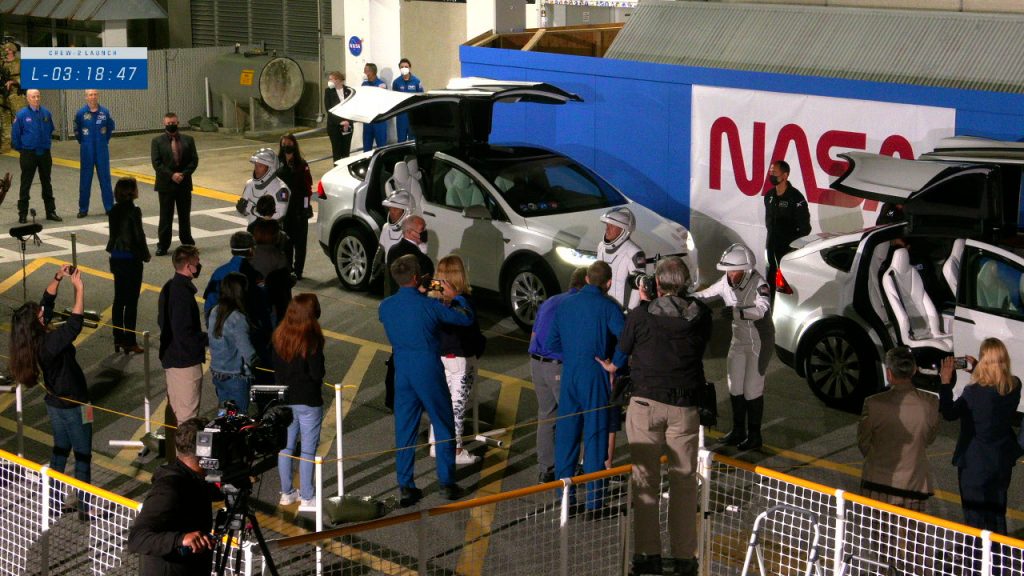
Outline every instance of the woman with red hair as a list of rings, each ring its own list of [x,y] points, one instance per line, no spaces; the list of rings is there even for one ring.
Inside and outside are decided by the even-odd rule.
[[[321,311],[317,295],[310,293],[300,293],[291,300],[281,322],[273,333],[274,366],[277,385],[287,386],[284,401],[292,409],[293,419],[288,428],[286,446],[279,454],[278,464],[281,483],[280,505],[291,505],[301,498],[299,512],[316,511],[315,490],[313,483],[313,461],[319,441],[323,409],[322,389],[325,375],[324,338],[318,321]],[[293,487],[292,476],[295,449],[298,441],[301,445],[299,467],[300,487],[297,495]]]

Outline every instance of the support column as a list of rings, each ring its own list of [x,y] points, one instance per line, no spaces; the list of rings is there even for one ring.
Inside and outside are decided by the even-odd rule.
[[[103,30],[100,35],[102,41],[102,45],[106,47],[109,46],[113,47],[117,46],[124,47],[128,46],[127,24],[127,20],[109,20],[103,22]]]

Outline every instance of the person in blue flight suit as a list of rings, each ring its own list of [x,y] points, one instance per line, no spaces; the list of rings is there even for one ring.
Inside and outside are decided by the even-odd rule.
[[[21,170],[18,206],[19,223],[26,224],[30,200],[29,194],[33,180],[38,169],[42,190],[42,194],[47,220],[59,222],[63,221],[56,211],[51,180],[52,161],[51,150],[51,141],[54,125],[51,112],[41,105],[41,92],[37,89],[29,89],[26,93],[27,106],[17,112],[12,127],[12,146],[20,155],[19,161]]]
[[[80,146],[80,182],[78,219],[88,215],[94,167],[98,178],[105,212],[110,212],[113,206],[113,194],[111,184],[109,152],[108,143],[115,129],[115,123],[108,109],[99,104],[99,90],[90,89],[85,91],[86,104],[76,114],[74,120],[74,135]]]
[[[370,151],[375,145],[378,147],[384,146],[387,142],[387,121],[381,121],[381,122],[367,123],[363,125],[363,152]],[[364,72],[365,78],[361,85],[378,87],[387,90],[387,83],[377,76],[377,66],[373,63],[367,63],[364,67]]]
[[[392,90],[397,92],[418,93],[424,92],[420,79],[411,73],[411,64],[410,60],[406,58],[402,58],[399,63],[399,67],[401,75],[392,82]],[[396,116],[396,124],[397,142],[403,142],[412,139],[414,136],[410,129],[408,115],[404,113]]]
[[[462,298],[446,281],[439,281],[440,287],[452,307],[447,306],[437,299],[427,297],[420,289],[421,280],[418,261],[414,255],[405,255],[394,261],[390,268],[391,276],[399,287],[398,292],[382,301],[379,307],[379,319],[392,346],[395,366],[395,418],[396,464],[401,507],[412,506],[422,498],[422,491],[414,484],[414,450],[422,411],[426,410],[435,432],[438,479],[444,498],[457,501],[465,492],[455,483],[454,413],[439,350],[440,324],[470,326],[475,316]]]
[[[596,261],[587,268],[586,284],[574,297],[564,300],[558,308],[547,338],[547,349],[563,355],[563,365],[557,422],[555,430],[555,461],[557,478],[574,477],[582,440],[584,453],[583,472],[588,473],[604,470],[608,452],[610,411],[598,409],[610,405],[610,379],[595,358],[605,359],[612,353],[625,323],[623,312],[617,302],[607,295],[612,279],[611,267],[605,261]],[[588,485],[586,509],[595,512],[603,506],[603,480]],[[626,357],[616,348],[614,352],[616,364],[623,364]]]

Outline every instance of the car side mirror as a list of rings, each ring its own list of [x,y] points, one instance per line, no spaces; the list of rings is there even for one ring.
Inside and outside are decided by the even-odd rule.
[[[468,206],[463,209],[462,214],[464,218],[483,220],[491,220],[491,215],[486,206],[479,204],[476,205]]]

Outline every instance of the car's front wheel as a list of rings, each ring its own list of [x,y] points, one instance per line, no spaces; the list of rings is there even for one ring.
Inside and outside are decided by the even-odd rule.
[[[354,227],[348,227],[340,233],[332,249],[334,266],[338,277],[344,287],[349,290],[362,291],[368,288],[370,276],[370,271],[377,244],[363,231]]]
[[[859,412],[866,397],[879,389],[876,354],[868,338],[857,330],[847,326],[835,324],[816,331],[810,334],[803,365],[805,378],[812,391],[829,406],[852,412]]]
[[[524,262],[518,265],[508,274],[503,290],[503,300],[517,325],[526,332],[530,332],[541,304],[550,297],[558,292],[558,287],[551,274],[541,262],[536,260]]]

